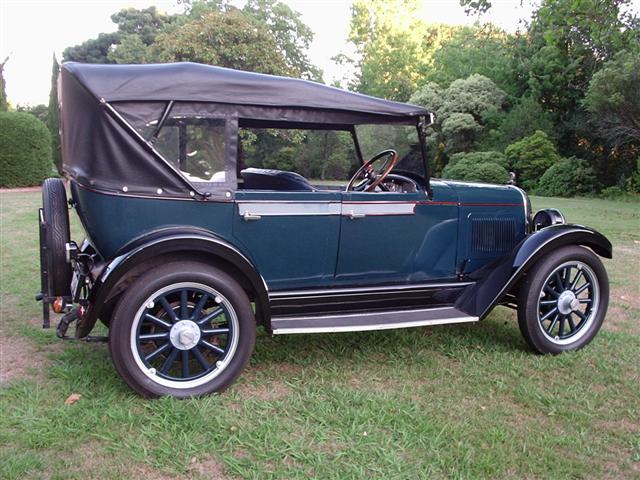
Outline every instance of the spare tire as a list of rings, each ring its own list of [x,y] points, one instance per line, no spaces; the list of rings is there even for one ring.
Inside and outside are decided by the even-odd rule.
[[[70,232],[68,208],[66,192],[63,181],[56,178],[49,178],[44,181],[42,188],[43,210],[43,216],[46,226],[44,238],[46,248],[46,263],[48,274],[48,295],[53,296],[71,296],[70,287],[72,277],[72,267],[66,260],[66,244],[70,242]]]

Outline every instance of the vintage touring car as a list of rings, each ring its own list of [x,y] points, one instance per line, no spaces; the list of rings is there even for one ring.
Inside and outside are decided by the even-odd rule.
[[[264,75],[190,63],[155,65],[88,65],[66,62],[61,69],[59,91],[61,118],[62,163],[57,167],[69,184],[70,200],[62,179],[48,179],[43,186],[43,206],[40,213],[42,292],[46,325],[50,309],[63,314],[56,333],[62,338],[73,321],[77,339],[88,339],[98,319],[108,326],[109,349],[116,369],[129,386],[144,396],[170,395],[184,397],[221,391],[237,378],[253,352],[257,325],[274,334],[359,331],[480,321],[498,304],[517,308],[520,331],[532,349],[543,354],[578,349],[591,341],[601,327],[608,305],[608,277],[598,256],[612,258],[611,244],[604,236],[584,226],[566,224],[560,211],[548,208],[532,216],[527,195],[517,186],[447,181],[429,178],[426,130],[434,116],[422,107],[378,99],[302,80]],[[304,176],[317,176],[319,165],[343,170],[344,184],[320,185]],[[79,245],[69,238],[69,205],[77,212],[87,238]],[[332,146],[353,157],[347,168],[325,151]],[[290,162],[288,170],[271,170],[273,155]]]

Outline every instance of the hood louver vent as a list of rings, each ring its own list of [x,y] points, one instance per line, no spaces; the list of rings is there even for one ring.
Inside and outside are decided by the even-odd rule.
[[[500,253],[507,252],[514,246],[516,237],[516,224],[514,218],[497,218],[477,217],[472,219],[472,252],[475,254]]]

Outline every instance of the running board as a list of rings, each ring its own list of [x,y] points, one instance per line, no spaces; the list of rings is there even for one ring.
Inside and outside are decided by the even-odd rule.
[[[469,316],[463,312],[452,307],[395,311],[362,312],[358,313],[305,316],[276,316],[271,319],[272,334],[319,333],[347,332],[404,328],[443,324],[474,322],[479,321],[478,317]]]

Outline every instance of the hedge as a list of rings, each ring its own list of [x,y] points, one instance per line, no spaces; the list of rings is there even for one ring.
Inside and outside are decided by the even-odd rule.
[[[464,152],[451,155],[448,165],[453,165],[462,161],[466,163],[495,163],[507,169],[509,168],[508,162],[505,154],[495,151],[479,151],[477,152]]]
[[[450,164],[445,167],[442,174],[442,178],[467,181],[475,181],[500,184],[506,184],[509,179],[509,174],[503,166],[493,162],[485,162],[477,163],[473,160],[460,160],[452,165]]]
[[[41,184],[43,180],[52,174],[53,164],[52,166],[51,136],[45,124],[29,113],[21,112],[0,112],[0,187],[17,187],[37,185]]]
[[[595,192],[597,185],[597,180],[594,171],[585,160],[574,157],[564,159],[548,168],[545,173],[541,177],[536,190],[536,194],[544,196],[571,197],[591,194]]]

